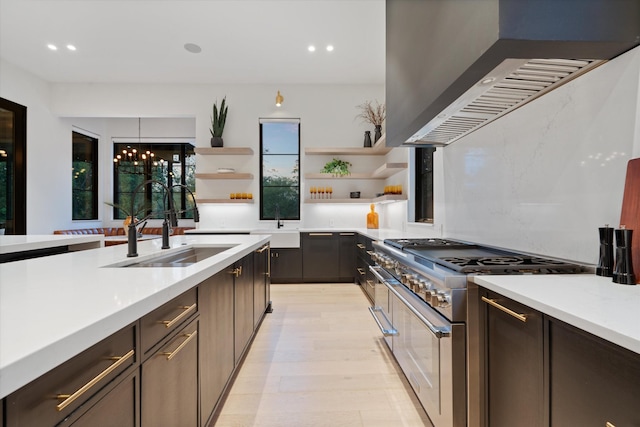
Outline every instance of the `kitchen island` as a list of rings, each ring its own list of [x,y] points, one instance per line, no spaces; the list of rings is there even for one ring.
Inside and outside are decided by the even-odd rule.
[[[0,398],[4,397],[185,292],[266,244],[270,238],[261,235],[189,236],[171,236],[170,249],[162,251],[160,239],[138,243],[138,258],[127,258],[127,245],[122,245],[8,263],[0,265]],[[229,247],[229,249],[189,266],[172,268],[124,268],[118,266],[193,247],[217,247]],[[61,236],[75,239],[82,236]]]

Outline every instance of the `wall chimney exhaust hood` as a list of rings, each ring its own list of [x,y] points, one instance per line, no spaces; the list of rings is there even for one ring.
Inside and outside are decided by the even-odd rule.
[[[445,146],[640,44],[640,0],[386,0],[386,142],[388,146]]]

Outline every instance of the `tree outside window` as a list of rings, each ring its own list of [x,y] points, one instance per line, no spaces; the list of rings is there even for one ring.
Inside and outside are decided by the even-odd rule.
[[[260,121],[261,174],[260,179],[261,184],[260,211],[260,220],[274,220],[278,211],[279,219],[300,220],[300,169],[299,165],[300,157],[300,124],[299,119],[265,120]]]

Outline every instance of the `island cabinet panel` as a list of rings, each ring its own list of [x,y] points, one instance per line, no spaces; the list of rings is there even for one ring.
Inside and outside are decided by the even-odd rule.
[[[141,426],[198,426],[198,343],[197,334],[199,322],[195,319],[182,328],[160,347],[141,365]]]
[[[201,426],[206,426],[231,376],[235,366],[234,351],[234,276],[232,272],[233,268],[229,267],[209,278],[200,284],[198,294],[200,311],[199,322],[200,397],[201,407]]]
[[[354,274],[356,263],[356,252],[355,248],[356,237],[356,233],[350,232],[341,232],[339,235],[339,277],[341,281],[350,282],[354,282]]]
[[[270,282],[269,261],[270,263],[269,249],[269,245],[266,244],[254,252],[254,327],[257,327],[264,315],[268,307],[270,296],[269,290]]]
[[[145,355],[164,338],[179,328],[186,321],[192,316],[197,313],[197,302],[196,287],[177,297],[146,315],[141,320],[141,345]]]
[[[254,330],[254,273],[253,256],[250,254],[234,264],[234,331],[234,347],[235,359],[236,365],[240,360],[246,347],[249,342]]]
[[[550,374],[551,427],[570,426],[640,426],[640,355],[606,341],[556,320],[550,322]]]
[[[132,325],[119,331],[11,394],[5,398],[6,427],[54,426],[72,415],[75,420],[93,405],[93,398],[99,399],[111,388],[121,381],[123,377],[137,368],[138,356],[136,352],[136,326]],[[130,416],[135,403],[134,394],[128,392],[125,398],[110,401],[115,405],[109,409],[115,412],[125,412]]]
[[[336,233],[326,232],[312,232],[308,233],[301,233],[301,239],[303,258],[303,282],[334,282],[339,281],[340,271],[339,272],[340,248],[339,241]]]
[[[542,314],[530,308],[495,293],[486,291],[480,295],[485,318],[484,342],[485,374],[485,389],[487,416],[487,426],[496,427],[521,425],[526,426],[545,426],[545,409],[544,326]]]
[[[76,419],[73,414],[62,422],[58,427],[66,426],[77,427],[135,427],[139,426],[139,376],[136,370],[112,389],[105,396],[100,399],[92,398],[98,402]]]
[[[271,248],[270,261],[271,259],[271,283],[294,283],[302,281],[302,252],[300,248]]]

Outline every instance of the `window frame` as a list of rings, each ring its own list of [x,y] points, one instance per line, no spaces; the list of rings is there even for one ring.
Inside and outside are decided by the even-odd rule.
[[[294,216],[282,216],[278,219],[294,221],[299,221],[301,217],[301,129],[301,122],[300,118],[261,118],[259,121],[259,148],[260,152],[259,169],[259,219],[263,221],[271,220],[275,220],[275,209],[272,216],[264,213],[265,206],[264,183],[264,164],[265,156],[263,148],[264,143],[263,124],[270,123],[284,123],[297,125],[297,154],[268,154],[267,156],[275,155],[292,156],[296,155],[298,168],[297,173],[297,186],[289,186],[297,189],[297,209]]]
[[[155,152],[163,148],[175,151],[179,149],[179,160],[175,161],[173,156],[169,159],[165,159],[165,165],[160,166],[163,170],[162,180],[172,191],[176,210],[180,219],[192,219],[194,202],[190,202],[189,192],[183,187],[172,187],[177,184],[187,184],[187,167],[192,168],[193,186],[190,190],[195,196],[195,148],[192,143],[179,141],[169,142],[164,141],[160,142],[128,142],[121,138],[112,140],[114,156],[124,148],[135,148],[141,152],[148,150]],[[149,214],[154,202],[154,197],[162,192],[161,186],[152,184],[146,184],[145,189],[136,196],[144,195],[145,216]],[[114,204],[119,206],[120,194],[130,194],[130,192],[119,192],[120,174],[117,164],[113,161],[113,198]],[[113,206],[113,220],[125,219],[125,211],[131,207],[123,204],[122,209]],[[175,163],[180,163],[180,183],[175,183],[172,175],[173,167]],[[153,179],[157,171],[149,170],[144,172],[144,177],[139,182]],[[148,219],[164,219],[161,214],[155,213]],[[187,165],[187,156],[193,156],[194,161],[193,165]],[[138,211],[138,216],[143,215]]]
[[[99,214],[98,203],[99,193],[99,137],[76,128],[72,128],[72,170],[75,175],[77,172],[73,166],[77,155],[81,152],[76,152],[77,144],[83,144],[90,145],[90,155],[91,159],[87,162],[91,164],[91,184],[90,189],[81,190],[76,188],[72,185],[72,221],[84,221],[99,220]],[[87,217],[76,217],[76,210],[75,203],[76,199],[75,194],[79,191],[91,194],[91,214]],[[72,183],[74,183],[76,178],[72,174]]]
[[[414,223],[429,224],[433,224],[435,220],[434,205],[434,175],[433,171],[434,165],[435,147],[414,147],[414,162],[413,160],[414,171],[413,175],[414,181],[414,198],[413,219]]]

